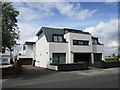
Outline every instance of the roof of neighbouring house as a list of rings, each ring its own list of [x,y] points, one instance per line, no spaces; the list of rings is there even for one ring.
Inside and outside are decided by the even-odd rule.
[[[31,45],[35,44],[35,42],[25,42],[26,45]]]

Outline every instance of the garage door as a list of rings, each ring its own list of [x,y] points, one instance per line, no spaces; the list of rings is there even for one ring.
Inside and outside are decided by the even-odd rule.
[[[32,65],[32,58],[20,58],[19,60],[20,64],[25,65]]]

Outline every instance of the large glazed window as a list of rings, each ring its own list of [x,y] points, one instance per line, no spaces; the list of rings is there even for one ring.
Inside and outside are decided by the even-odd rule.
[[[53,53],[53,56],[52,63],[65,63],[66,62],[66,58],[65,55],[67,54],[63,53]]]
[[[89,45],[89,41],[79,40],[73,40],[73,45]]]
[[[94,61],[96,62],[97,61],[101,61],[102,59],[102,53],[94,53]]]

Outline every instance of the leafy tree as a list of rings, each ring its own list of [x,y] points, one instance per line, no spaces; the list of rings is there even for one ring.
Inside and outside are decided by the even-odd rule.
[[[2,3],[0,1],[0,52],[2,52],[2,47],[1,49],[2,45]]]
[[[13,7],[12,2],[1,2],[2,4],[2,47],[4,51],[6,48],[6,47],[10,49],[12,51],[14,46],[18,45],[17,40],[19,39],[19,35],[20,31],[19,32],[18,27],[16,23],[17,23],[17,16],[19,15],[19,11],[18,11]]]

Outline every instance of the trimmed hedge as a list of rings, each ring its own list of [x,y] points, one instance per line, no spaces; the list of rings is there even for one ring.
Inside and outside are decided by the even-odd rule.
[[[111,60],[109,61],[103,61],[106,63],[116,62],[120,62],[120,61],[116,60]]]
[[[64,71],[77,70],[87,70],[88,68],[88,64],[84,62],[79,62],[81,63],[58,63],[60,64],[56,63],[50,63],[50,65],[54,65],[58,67],[58,71]]]

